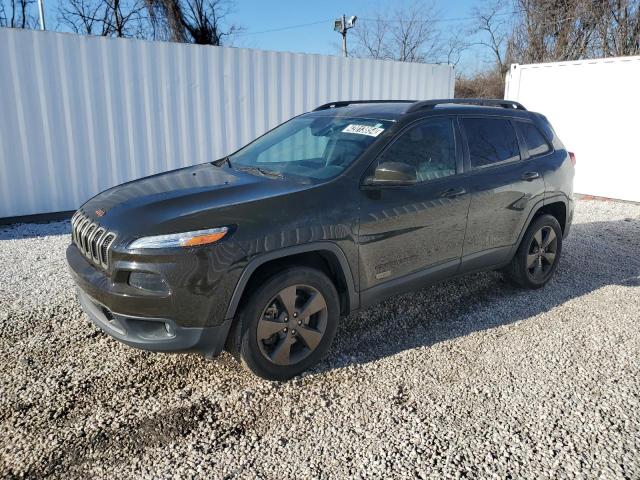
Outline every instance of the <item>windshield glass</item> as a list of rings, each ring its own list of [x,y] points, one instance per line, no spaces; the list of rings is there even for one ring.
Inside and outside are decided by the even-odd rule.
[[[260,175],[276,177],[288,176],[301,177],[313,180],[324,180],[337,176],[351,164],[385,130],[390,127],[392,122],[382,120],[358,118],[341,118],[325,116],[301,116],[293,119],[277,127],[248,145],[230,157],[233,167]]]

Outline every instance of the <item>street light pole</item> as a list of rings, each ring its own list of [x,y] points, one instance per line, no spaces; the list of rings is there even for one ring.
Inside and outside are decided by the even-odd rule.
[[[46,28],[45,23],[44,10],[44,6],[43,4],[44,0],[38,0],[39,18],[40,29],[43,30],[47,29]]]
[[[342,23],[343,27],[340,33],[341,33],[342,37],[342,49],[344,57],[348,57],[346,38],[347,31],[346,26],[346,17],[343,13],[342,18]]]
[[[352,15],[347,23],[344,13],[341,18],[334,20],[334,30],[338,32],[342,35],[342,50],[344,57],[348,57],[347,44],[346,39],[348,30],[354,27],[357,17]]]

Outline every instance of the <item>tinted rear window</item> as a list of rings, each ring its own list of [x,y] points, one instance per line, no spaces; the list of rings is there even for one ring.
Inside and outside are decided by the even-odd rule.
[[[471,165],[474,168],[490,165],[496,163],[508,161],[519,160],[520,156],[519,147],[515,131],[510,121],[505,119],[491,118],[463,118],[462,122],[467,138],[469,149]]]
[[[522,122],[518,122],[518,124],[528,149],[528,152],[531,157],[548,153],[551,149],[547,141],[541,131],[534,124]]]

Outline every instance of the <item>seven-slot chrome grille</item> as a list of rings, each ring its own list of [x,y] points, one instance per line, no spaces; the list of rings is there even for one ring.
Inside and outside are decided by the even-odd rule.
[[[72,232],[72,241],[84,255],[88,259],[97,265],[101,266],[106,269],[109,267],[109,249],[116,237],[116,235],[108,231],[95,222],[92,221],[79,210],[73,215],[71,220]]]

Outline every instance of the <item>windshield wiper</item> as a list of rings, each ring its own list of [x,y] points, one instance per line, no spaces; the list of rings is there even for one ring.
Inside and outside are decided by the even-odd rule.
[[[256,172],[264,176],[268,176],[270,177],[283,179],[284,175],[279,172],[254,166],[242,166],[237,168],[237,170],[252,172]]]
[[[215,161],[211,162],[211,164],[217,167],[219,167],[226,163],[228,164],[229,168],[232,168],[232,164],[231,164],[229,156],[226,156],[222,158]]]

